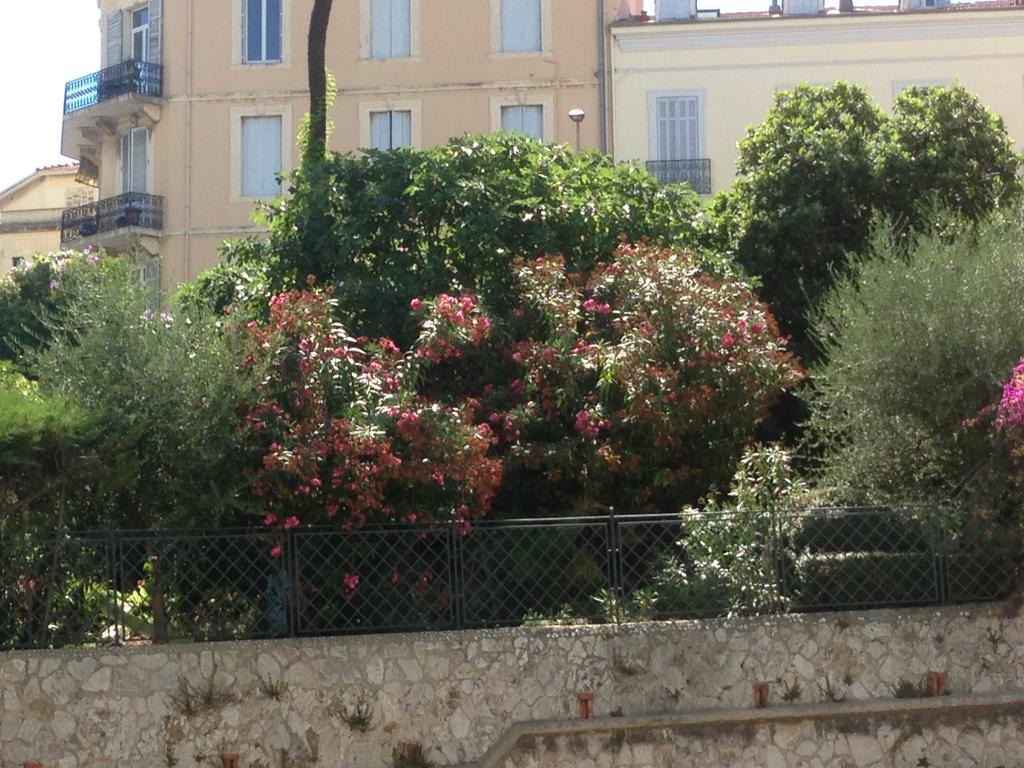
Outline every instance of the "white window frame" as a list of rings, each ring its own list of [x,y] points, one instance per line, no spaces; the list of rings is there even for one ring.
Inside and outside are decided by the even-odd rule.
[[[403,111],[411,113],[411,148],[416,149],[422,148],[421,128],[422,122],[422,106],[420,100],[387,100],[360,102],[358,106],[359,124],[359,148],[369,148],[371,141],[371,113],[394,111],[399,112]]]
[[[247,61],[244,40],[246,35],[245,22],[245,6],[246,0],[232,0],[232,28],[234,32],[232,36],[232,69],[248,69],[256,67],[292,67],[292,0],[281,0],[281,44],[280,59],[271,61]]]
[[[152,170],[153,166],[153,133],[151,127],[134,127],[121,134],[117,138],[118,177],[117,181],[120,194],[127,194],[131,192],[139,194],[152,194],[153,186]],[[123,149],[125,136],[132,134],[137,131],[144,131],[146,135],[146,155],[145,160],[146,188],[142,191],[124,189],[125,168],[124,166],[125,160]],[[132,159],[134,163],[135,158],[133,153]],[[132,176],[131,171],[128,178]]]
[[[262,196],[251,197],[242,195],[242,117],[265,117],[280,116],[282,131],[280,173],[284,175],[290,173],[293,168],[294,137],[292,125],[292,109],[291,105],[271,104],[235,108],[231,109],[230,186],[229,201],[234,202],[249,202],[266,198]]]
[[[541,0],[541,48],[537,51],[503,51],[501,0],[490,0],[490,49],[492,57],[533,57],[551,54],[552,44],[552,23],[551,0]]]
[[[408,57],[373,58],[372,41],[372,0],[359,0],[360,36],[360,60],[367,62],[407,62],[419,60],[421,53],[421,0],[410,0],[410,53]]]
[[[698,159],[707,159],[706,136],[706,91],[702,89],[690,89],[688,90],[654,91],[648,92],[648,147],[647,156],[649,160],[655,161],[670,160],[679,158],[661,158],[658,154],[658,128],[657,105],[658,99],[665,98],[696,97],[697,101]]]
[[[555,120],[554,97],[551,93],[538,93],[526,91],[490,97],[491,128],[493,132],[502,131],[502,107],[515,106],[540,106],[543,110],[543,135],[542,140],[552,142],[556,140],[555,131]]]
[[[136,61],[149,62],[149,31],[150,27],[149,14],[149,6],[148,4],[132,8],[128,12],[131,27],[130,32],[129,49],[131,53],[130,58]],[[138,57],[135,47],[136,35],[141,32],[143,34],[142,55]],[[135,21],[136,14],[146,11],[146,23],[142,25],[136,26]]]

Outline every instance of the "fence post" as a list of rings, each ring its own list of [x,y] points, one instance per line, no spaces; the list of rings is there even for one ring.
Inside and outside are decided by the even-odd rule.
[[[454,520],[449,520],[446,526],[447,531],[446,540],[447,557],[449,572],[449,590],[452,607],[452,621],[455,629],[460,630],[464,628],[464,597],[461,555],[461,539]]]
[[[945,605],[950,602],[951,587],[950,580],[950,546],[948,546],[947,537],[949,532],[944,521],[933,516],[930,526],[932,530],[929,537],[932,549],[933,569],[936,582],[936,594],[939,604]]]
[[[122,538],[120,531],[115,529],[110,532],[108,541],[110,549],[108,562],[111,568],[111,577],[110,582],[112,594],[113,610],[113,617],[115,629],[115,646],[124,645],[127,639],[124,604],[125,600],[123,591],[126,587],[124,576],[124,558]]]
[[[287,529],[283,532],[285,536],[284,569],[288,581],[287,588],[287,632],[290,637],[297,637],[299,633],[300,610],[299,601],[301,595],[298,547],[298,537],[293,529]]]
[[[622,559],[622,550],[620,544],[620,533],[618,523],[613,508],[608,514],[606,523],[607,531],[608,562],[609,578],[609,594],[615,599],[614,621],[617,625],[622,623],[623,617],[625,593],[623,580],[624,566]]]

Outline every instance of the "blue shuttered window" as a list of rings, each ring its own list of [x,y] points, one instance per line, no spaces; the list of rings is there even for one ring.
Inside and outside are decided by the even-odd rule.
[[[281,35],[282,26],[281,5],[282,0],[244,0],[243,45],[243,58],[246,63],[275,62],[281,61],[282,40]]]

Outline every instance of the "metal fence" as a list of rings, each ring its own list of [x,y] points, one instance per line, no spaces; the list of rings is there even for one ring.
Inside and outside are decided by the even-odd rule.
[[[146,97],[159,98],[162,94],[163,66],[153,63],[129,59],[104,69],[67,82],[65,86],[64,107],[65,115],[96,105],[104,101],[131,94]]]
[[[1014,548],[990,527],[939,521],[917,509],[816,509],[779,512],[596,517],[476,522],[472,526],[380,525],[354,531],[311,529],[198,532],[144,531],[85,533],[54,537],[6,536],[0,542],[0,649],[148,642],[198,641],[471,628],[528,624],[606,622],[939,604],[1004,599],[1015,589]]]

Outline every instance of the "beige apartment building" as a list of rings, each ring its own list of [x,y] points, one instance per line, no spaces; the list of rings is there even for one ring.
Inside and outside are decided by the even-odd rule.
[[[92,244],[133,255],[149,279],[169,290],[216,263],[221,241],[258,232],[250,217],[258,202],[281,194],[277,174],[289,172],[298,162],[297,134],[308,107],[306,40],[312,0],[100,0],[103,70],[66,84],[62,149],[97,180],[100,200],[65,212],[62,239],[69,246]],[[577,133],[568,111],[584,110],[580,138],[583,146],[606,146],[602,79],[607,23],[643,4],[638,0],[349,0],[335,3],[328,36],[327,66],[337,80],[338,94],[332,113],[334,150],[436,145],[461,134],[508,129],[555,141],[575,142]]]
[[[847,13],[825,8],[822,0],[784,0],[761,13],[724,15],[697,10],[695,0],[658,0],[656,21],[620,21],[611,24],[610,69],[615,159],[645,161],[654,174],[667,181],[689,180],[699,192],[710,194],[728,187],[734,178],[737,144],[749,126],[762,122],[776,92],[803,83],[826,85],[841,79],[865,86],[882,109],[890,108],[896,95],[908,85],[948,85],[958,80],[992,110],[1002,115],[1019,149],[1024,138],[1024,8],[1005,0],[950,6],[947,0],[904,0],[901,8],[867,8],[857,5]]]
[[[63,210],[90,203],[96,199],[96,189],[77,180],[79,168],[76,164],[42,167],[0,192],[0,274],[18,266],[26,259],[36,254],[60,250],[61,218]]]

